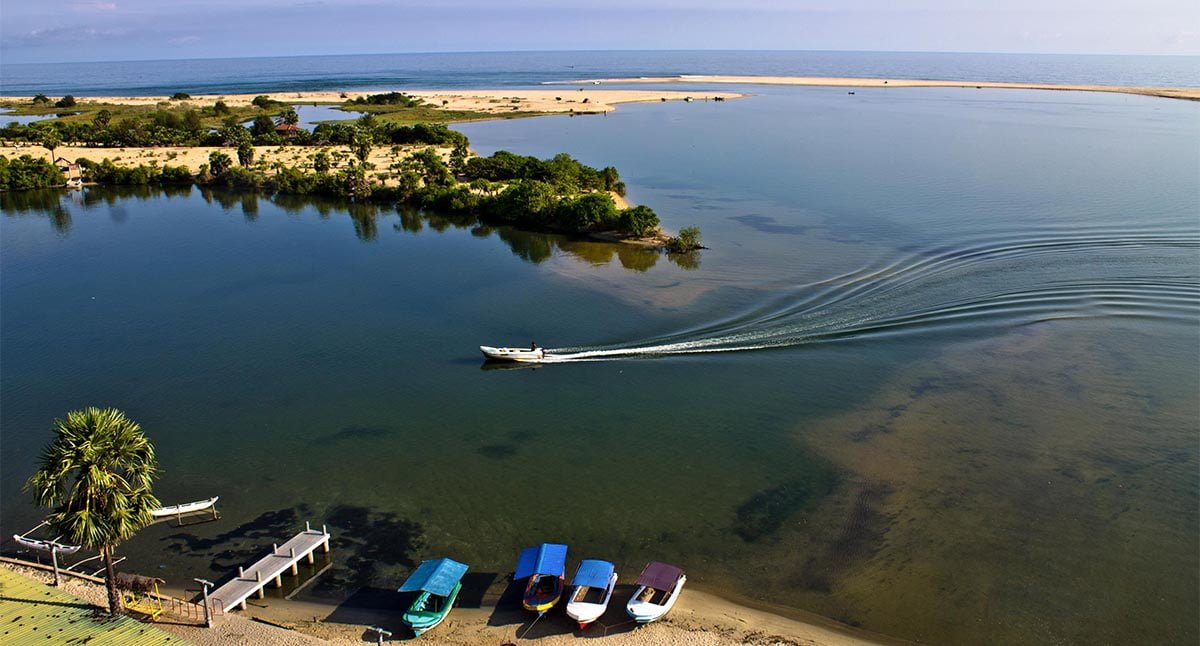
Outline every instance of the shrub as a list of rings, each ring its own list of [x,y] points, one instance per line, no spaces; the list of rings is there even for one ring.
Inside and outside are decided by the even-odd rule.
[[[58,168],[46,160],[26,155],[11,160],[0,155],[0,190],[5,191],[53,187],[65,184],[65,180]]]
[[[76,106],[77,103],[75,98],[71,95],[66,95],[58,101],[54,103],[55,107],[64,108],[68,108]]]
[[[618,230],[629,235],[643,236],[657,229],[660,223],[657,214],[649,207],[641,205],[624,209],[620,212],[618,222]]]
[[[669,239],[666,244],[668,251],[676,253],[690,252],[701,248],[701,234],[699,229],[695,226],[682,228],[678,235]]]

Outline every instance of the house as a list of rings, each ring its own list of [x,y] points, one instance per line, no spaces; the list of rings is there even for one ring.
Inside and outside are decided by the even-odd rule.
[[[83,175],[81,166],[63,157],[59,157],[55,159],[54,164],[65,177],[67,186],[72,188],[82,186]]]
[[[301,128],[297,124],[280,123],[275,128],[276,134],[286,137],[294,137],[300,132]]]

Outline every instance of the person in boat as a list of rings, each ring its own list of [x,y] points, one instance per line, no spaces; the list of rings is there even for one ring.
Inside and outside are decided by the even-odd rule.
[[[530,348],[531,351],[536,351],[538,350],[538,346],[535,341],[531,341]]]

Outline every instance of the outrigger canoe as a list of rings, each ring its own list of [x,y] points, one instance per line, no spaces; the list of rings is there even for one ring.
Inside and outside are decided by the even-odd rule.
[[[208,499],[194,502],[162,507],[151,511],[151,515],[157,518],[169,517],[193,513],[205,510],[214,506],[219,499],[218,495]]]
[[[563,544],[545,544],[527,548],[520,553],[514,577],[515,582],[528,577],[522,599],[523,608],[542,615],[553,607],[561,598],[564,588],[565,563],[568,547]]]
[[[650,562],[636,580],[637,587],[627,606],[627,614],[640,624],[650,623],[659,619],[666,615],[674,605],[687,578],[680,568],[660,562]]]
[[[545,353],[544,349],[535,347],[529,348],[516,348],[502,347],[480,346],[480,350],[487,359],[497,361],[532,362],[542,362],[545,358]]]
[[[402,592],[420,591],[421,593],[403,615],[402,620],[418,636],[442,623],[450,611],[462,587],[461,580],[468,569],[468,565],[446,558],[423,561],[398,590]]]
[[[605,612],[610,601],[618,578],[613,563],[601,560],[584,559],[580,564],[571,582],[573,589],[568,597],[566,612],[568,616],[578,622],[580,630],[601,617]]]
[[[40,551],[47,552],[57,551],[58,554],[69,555],[74,553],[82,548],[78,545],[66,545],[58,543],[52,540],[45,540],[30,538],[14,534],[13,540],[24,547]]]

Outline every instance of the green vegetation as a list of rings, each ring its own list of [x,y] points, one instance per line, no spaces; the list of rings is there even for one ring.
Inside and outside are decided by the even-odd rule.
[[[686,253],[695,251],[703,248],[700,243],[701,237],[700,230],[695,226],[682,228],[678,235],[669,239],[666,244],[668,251],[675,253]]]
[[[89,181],[99,184],[108,185],[184,184],[190,184],[194,181],[191,171],[185,166],[162,166],[140,165],[133,167],[118,166],[106,159],[98,163],[80,158],[79,163]]]
[[[77,103],[75,98],[71,95],[66,95],[55,103],[55,107],[62,108],[67,108],[74,107]]]
[[[25,485],[36,505],[52,509],[46,519],[65,543],[77,544],[99,551],[104,563],[110,614],[122,612],[122,598],[116,586],[113,556],[116,547],[152,521],[151,511],[160,505],[152,492],[152,483],[158,471],[154,447],[143,434],[138,424],[130,420],[119,410],[90,407],[83,410],[68,412],[64,419],[56,419],[52,431],[55,437],[43,451],[38,468]]]
[[[398,92],[389,92],[389,93],[370,95],[347,101],[347,105],[359,106],[364,105],[398,105],[404,107],[415,107],[421,104],[423,100]]]
[[[192,98],[190,94],[183,92],[177,92],[172,95],[171,99],[176,101],[189,100]]]
[[[65,185],[65,179],[60,171],[51,163],[43,159],[33,157],[29,155],[25,155],[11,160],[6,157],[0,156],[0,191],[13,191],[61,186]]]

